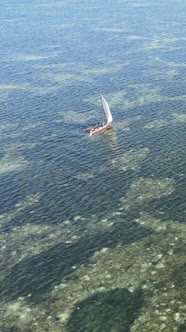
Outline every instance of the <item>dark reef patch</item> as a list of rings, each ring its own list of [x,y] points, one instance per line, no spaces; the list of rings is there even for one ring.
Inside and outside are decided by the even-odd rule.
[[[64,243],[54,246],[48,250],[41,253],[30,258],[25,259],[15,265],[2,281],[0,288],[0,296],[2,301],[10,300],[18,298],[20,296],[27,296],[30,294],[29,299],[33,301],[41,300],[42,296],[50,290],[51,288],[60,283],[62,278],[69,276],[74,272],[73,268],[74,264],[77,267],[85,263],[87,264],[91,264],[90,260],[96,251],[106,247],[116,247],[118,243],[126,246],[139,241],[153,232],[133,221],[129,222],[125,222],[115,225],[110,229],[104,233],[92,236],[93,237],[84,236],[78,241],[74,243]]]
[[[144,303],[144,297],[142,289],[137,289],[132,293],[127,290],[129,289],[120,289],[118,288],[113,290],[104,292],[98,293],[78,303],[76,309],[72,313],[66,327],[68,332],[109,332],[113,331],[122,332],[129,332],[131,324],[133,323],[135,319],[139,316],[140,310]]]

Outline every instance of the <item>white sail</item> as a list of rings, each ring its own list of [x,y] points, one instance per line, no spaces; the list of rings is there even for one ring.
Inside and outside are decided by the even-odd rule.
[[[108,104],[103,96],[101,96],[101,99],[104,112],[107,120],[107,124],[112,123],[112,115]]]

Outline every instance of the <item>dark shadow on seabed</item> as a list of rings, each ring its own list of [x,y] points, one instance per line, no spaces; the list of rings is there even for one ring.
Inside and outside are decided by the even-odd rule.
[[[175,269],[172,275],[172,279],[174,283],[178,288],[185,289],[186,285],[186,263],[183,264],[179,266],[179,267]],[[185,299],[186,302],[186,293],[182,293],[184,294],[182,295]],[[183,254],[184,256],[184,253],[182,250]],[[183,251],[185,249],[184,247]]]
[[[100,235],[93,236],[90,238],[87,236],[82,237],[79,241],[71,244],[59,244],[42,253],[22,261],[14,266],[6,277],[2,280],[0,288],[0,295],[1,301],[15,300],[17,297],[31,295],[29,298],[32,301],[40,301],[44,300],[43,295],[56,285],[60,283],[62,278],[69,275],[73,272],[73,266],[79,267],[82,264],[90,264],[90,259],[96,251],[104,247],[114,247],[119,243],[125,246],[140,240],[152,233],[152,231],[132,221],[130,222],[125,222],[118,224],[108,231]]]
[[[184,322],[184,323],[180,325],[177,332],[186,332],[186,322]]]
[[[72,313],[68,322],[66,326],[68,332],[109,332],[113,331],[122,332],[130,332],[130,327],[135,320],[140,314],[140,310],[144,303],[144,295],[142,289],[137,289],[132,293],[127,289],[122,289],[116,288],[116,289],[108,291],[95,294],[80,302],[76,303],[76,309]]]

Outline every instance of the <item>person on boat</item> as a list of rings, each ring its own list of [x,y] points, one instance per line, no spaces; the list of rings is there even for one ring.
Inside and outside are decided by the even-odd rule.
[[[94,130],[96,127],[96,129],[100,127],[101,125],[100,121],[98,119],[97,122],[95,126],[94,125]]]

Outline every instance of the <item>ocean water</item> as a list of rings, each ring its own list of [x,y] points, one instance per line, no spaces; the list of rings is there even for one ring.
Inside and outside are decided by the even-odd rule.
[[[186,121],[185,107],[186,103],[185,65],[186,47],[185,2],[180,0],[123,0],[95,1],[66,0],[16,1],[9,0],[1,2],[0,21],[1,25],[0,40],[1,47],[0,68],[0,297],[0,332],[128,332],[186,331],[186,229],[185,225],[186,203],[186,147],[185,143]],[[98,120],[102,121],[101,93],[108,100],[114,120],[112,131],[91,137],[84,130]]]

